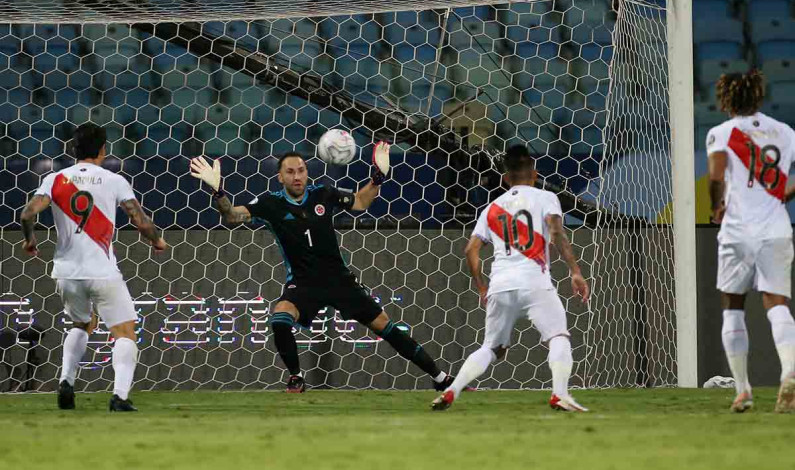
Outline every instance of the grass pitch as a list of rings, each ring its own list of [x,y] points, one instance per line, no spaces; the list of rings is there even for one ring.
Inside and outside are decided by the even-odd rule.
[[[755,389],[756,409],[739,416],[727,412],[734,390],[603,390],[575,392],[575,397],[593,412],[577,415],[552,412],[546,404],[549,392],[468,392],[447,412],[430,412],[433,392],[311,391],[302,395],[262,392],[137,392],[133,398],[141,411],[136,414],[108,414],[108,394],[77,394],[77,411],[57,411],[54,394],[0,396],[0,469],[313,469],[609,469],[795,469],[795,415],[773,415],[775,389]]]

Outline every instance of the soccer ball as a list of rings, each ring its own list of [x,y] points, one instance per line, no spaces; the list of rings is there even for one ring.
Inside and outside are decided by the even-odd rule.
[[[353,138],[347,131],[336,129],[332,129],[323,134],[320,139],[317,147],[318,155],[325,163],[333,165],[346,165],[352,161],[356,155],[357,151],[357,147]]]

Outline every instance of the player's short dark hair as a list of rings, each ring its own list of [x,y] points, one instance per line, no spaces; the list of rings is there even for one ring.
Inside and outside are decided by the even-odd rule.
[[[106,144],[107,136],[105,129],[93,123],[88,122],[81,125],[74,131],[73,136],[67,147],[67,152],[77,160],[92,159],[97,157],[102,147]]]
[[[278,170],[279,172],[282,168],[282,162],[288,158],[294,157],[301,158],[303,161],[303,157],[300,153],[293,151],[286,153],[279,157],[278,162]]]
[[[716,94],[720,109],[734,116],[747,116],[755,114],[761,107],[765,96],[765,77],[761,71],[754,69],[744,74],[740,73],[722,74],[716,85]]]
[[[503,162],[505,171],[511,173],[531,172],[534,168],[534,160],[532,156],[525,145],[516,144],[508,148],[503,158]]]

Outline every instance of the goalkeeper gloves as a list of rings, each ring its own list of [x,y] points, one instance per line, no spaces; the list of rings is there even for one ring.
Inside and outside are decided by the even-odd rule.
[[[200,180],[209,186],[213,192],[213,196],[216,200],[226,196],[222,188],[221,173],[221,167],[219,159],[214,160],[211,166],[203,157],[198,157],[191,159],[190,164],[191,176]]]
[[[379,141],[374,148],[373,153],[372,183],[377,186],[382,184],[387,178],[390,170],[389,151],[391,145],[383,141]]]

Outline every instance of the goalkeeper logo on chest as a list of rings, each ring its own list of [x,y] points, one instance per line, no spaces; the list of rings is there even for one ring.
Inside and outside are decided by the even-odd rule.
[[[299,393],[305,391],[305,382],[301,373],[296,342],[292,329],[295,324],[308,328],[319,311],[328,305],[338,309],[345,320],[355,320],[369,328],[385,340],[402,356],[415,364],[432,377],[436,389],[443,390],[452,382],[452,378],[438,368],[433,360],[420,345],[394,324],[347,267],[341,255],[333,223],[335,210],[364,211],[372,204],[389,172],[389,144],[380,141],[374,148],[372,180],[357,192],[330,186],[308,184],[308,172],[303,157],[297,153],[288,153],[279,158],[278,179],[284,188],[280,191],[265,193],[243,206],[234,206],[222,190],[220,162],[216,160],[211,166],[202,156],[191,160],[191,174],[209,186],[225,224],[234,225],[245,223],[263,225],[273,233],[281,249],[287,270],[287,276],[282,294],[273,308],[270,322],[276,348],[290,374],[286,392]]]

